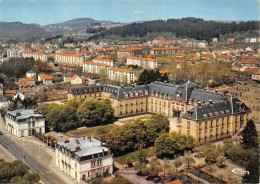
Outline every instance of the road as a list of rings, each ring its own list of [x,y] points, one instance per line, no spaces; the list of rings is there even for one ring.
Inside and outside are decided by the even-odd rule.
[[[41,177],[41,180],[46,184],[63,184],[64,182],[61,178],[51,171],[50,172],[49,168],[45,167],[41,164],[34,158],[27,153],[25,150],[25,153],[21,147],[20,147],[7,136],[5,135],[0,135],[0,143],[11,153],[17,158],[21,160],[23,160],[23,152],[25,156],[25,157],[24,161],[28,164],[33,171],[38,173]]]

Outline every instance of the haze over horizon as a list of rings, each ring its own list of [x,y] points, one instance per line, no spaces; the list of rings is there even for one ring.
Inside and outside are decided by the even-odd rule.
[[[92,18],[98,20],[107,20],[117,22],[129,23],[130,22],[152,20],[175,18],[191,17],[202,18],[206,20],[231,21],[260,20],[260,0],[220,0],[216,1],[202,0],[0,0],[0,21],[7,22],[12,22],[35,23],[43,25],[58,23],[78,18]]]

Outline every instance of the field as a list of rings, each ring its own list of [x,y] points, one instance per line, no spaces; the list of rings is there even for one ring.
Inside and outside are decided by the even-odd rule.
[[[79,137],[87,135],[91,135],[94,134],[95,131],[100,128],[104,127],[108,127],[112,129],[112,128],[116,126],[117,125],[110,124],[108,125],[104,125],[93,127],[83,127],[76,129],[78,130],[73,130],[66,133],[66,135],[68,135],[70,137]]]

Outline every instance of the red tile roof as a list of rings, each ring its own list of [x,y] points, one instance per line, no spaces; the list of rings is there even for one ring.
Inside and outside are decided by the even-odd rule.
[[[73,80],[77,78],[79,76],[75,75],[71,78]]]
[[[16,93],[16,90],[7,90],[6,89],[5,94],[12,94]]]
[[[102,58],[95,58],[92,60],[96,60],[107,61],[113,61],[113,60]]]
[[[156,48],[150,49],[155,51],[164,50],[180,50],[180,48],[178,47],[171,47],[167,48]]]
[[[44,75],[44,80],[52,80],[54,78],[51,76],[46,75],[45,77]]]
[[[157,61],[154,59],[148,58],[134,57],[128,57],[127,59],[141,60],[148,61]]]
[[[19,82],[26,82],[31,81],[35,81],[35,79],[33,78],[19,78]]]
[[[60,53],[56,53],[56,55],[66,56],[77,57],[81,57],[81,55],[77,54],[68,54]]]
[[[183,183],[179,180],[175,180],[167,183],[164,184],[181,184]]]
[[[22,53],[26,54],[39,55],[45,55],[41,52],[24,52]]]
[[[174,71],[172,70],[166,70],[164,71],[159,71],[160,74],[163,74],[168,73],[166,74],[174,73]]]
[[[90,62],[85,62],[83,63],[93,65],[104,66],[108,66],[110,65],[100,63]]]
[[[131,70],[118,68],[110,68],[110,70],[118,71],[123,72],[132,73],[134,71]]]
[[[231,55],[219,55],[218,58],[229,59],[231,59]]]

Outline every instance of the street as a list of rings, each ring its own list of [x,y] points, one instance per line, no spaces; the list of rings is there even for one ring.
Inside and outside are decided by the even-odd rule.
[[[25,155],[24,162],[28,164],[33,171],[38,173],[41,177],[41,180],[46,184],[60,184],[64,183],[64,182],[60,177],[55,174],[49,169],[41,164],[35,159],[31,156],[25,151],[24,154]],[[5,135],[0,135],[0,143],[11,153],[17,158],[21,160],[23,160],[23,149],[20,147],[7,136]],[[37,154],[39,153],[34,153]]]

